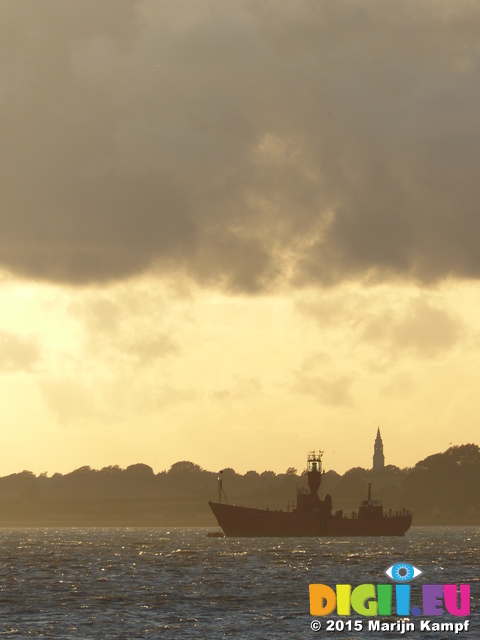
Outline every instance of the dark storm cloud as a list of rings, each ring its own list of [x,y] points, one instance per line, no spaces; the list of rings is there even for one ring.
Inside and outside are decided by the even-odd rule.
[[[475,2],[384,1],[307,2],[138,2],[117,0],[21,1],[0,4],[1,120],[0,265],[21,276],[70,283],[98,282],[119,279],[150,269],[188,275],[205,285],[220,285],[235,291],[256,292],[287,278],[297,284],[333,284],[348,279],[413,279],[428,283],[447,277],[480,276],[480,122],[478,115],[480,104],[480,7]]]

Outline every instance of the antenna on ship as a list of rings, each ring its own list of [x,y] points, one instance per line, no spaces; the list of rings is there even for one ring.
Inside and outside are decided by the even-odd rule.
[[[222,477],[223,471],[222,469],[219,473],[218,480],[218,502],[221,503],[222,491],[223,491],[222,484]]]
[[[223,484],[222,477],[223,471],[222,469],[219,473],[217,483],[218,499],[218,503],[222,504],[222,496],[223,494],[225,504],[229,504],[228,503],[227,497],[224,490],[223,489]]]

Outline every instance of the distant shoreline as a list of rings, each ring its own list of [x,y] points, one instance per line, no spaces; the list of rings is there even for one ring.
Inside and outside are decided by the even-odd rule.
[[[173,464],[169,471],[154,473],[151,467],[143,464],[133,465],[124,470],[117,466],[107,467],[97,471],[85,466],[65,475],[58,474],[37,476],[27,471],[0,478],[0,527],[170,527],[201,526],[217,528],[217,524],[207,503],[218,496],[218,473],[207,471],[188,460]],[[414,526],[480,526],[480,448],[473,444],[452,447],[443,453],[431,455],[408,470],[389,465],[377,470],[354,467],[341,476],[332,470],[322,474],[320,494],[332,496],[333,511],[342,510],[344,514],[357,511],[359,504],[366,499],[370,484],[373,500],[381,500],[385,513],[412,509]],[[294,499],[299,488],[305,487],[305,476],[292,468],[280,475],[267,470],[259,474],[251,470],[242,476],[229,468],[223,470],[223,489],[229,503],[262,509],[286,510],[288,502]]]

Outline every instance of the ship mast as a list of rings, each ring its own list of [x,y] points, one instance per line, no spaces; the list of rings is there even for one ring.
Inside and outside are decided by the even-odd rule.
[[[222,493],[223,490],[222,485],[222,478],[223,470],[222,470],[219,472],[217,484],[218,492],[218,502],[221,503]]]

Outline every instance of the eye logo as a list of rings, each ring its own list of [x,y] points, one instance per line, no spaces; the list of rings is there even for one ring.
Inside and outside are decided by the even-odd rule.
[[[408,582],[424,573],[419,569],[414,566],[407,563],[396,563],[385,570],[385,574],[394,581],[403,583],[404,582]]]

